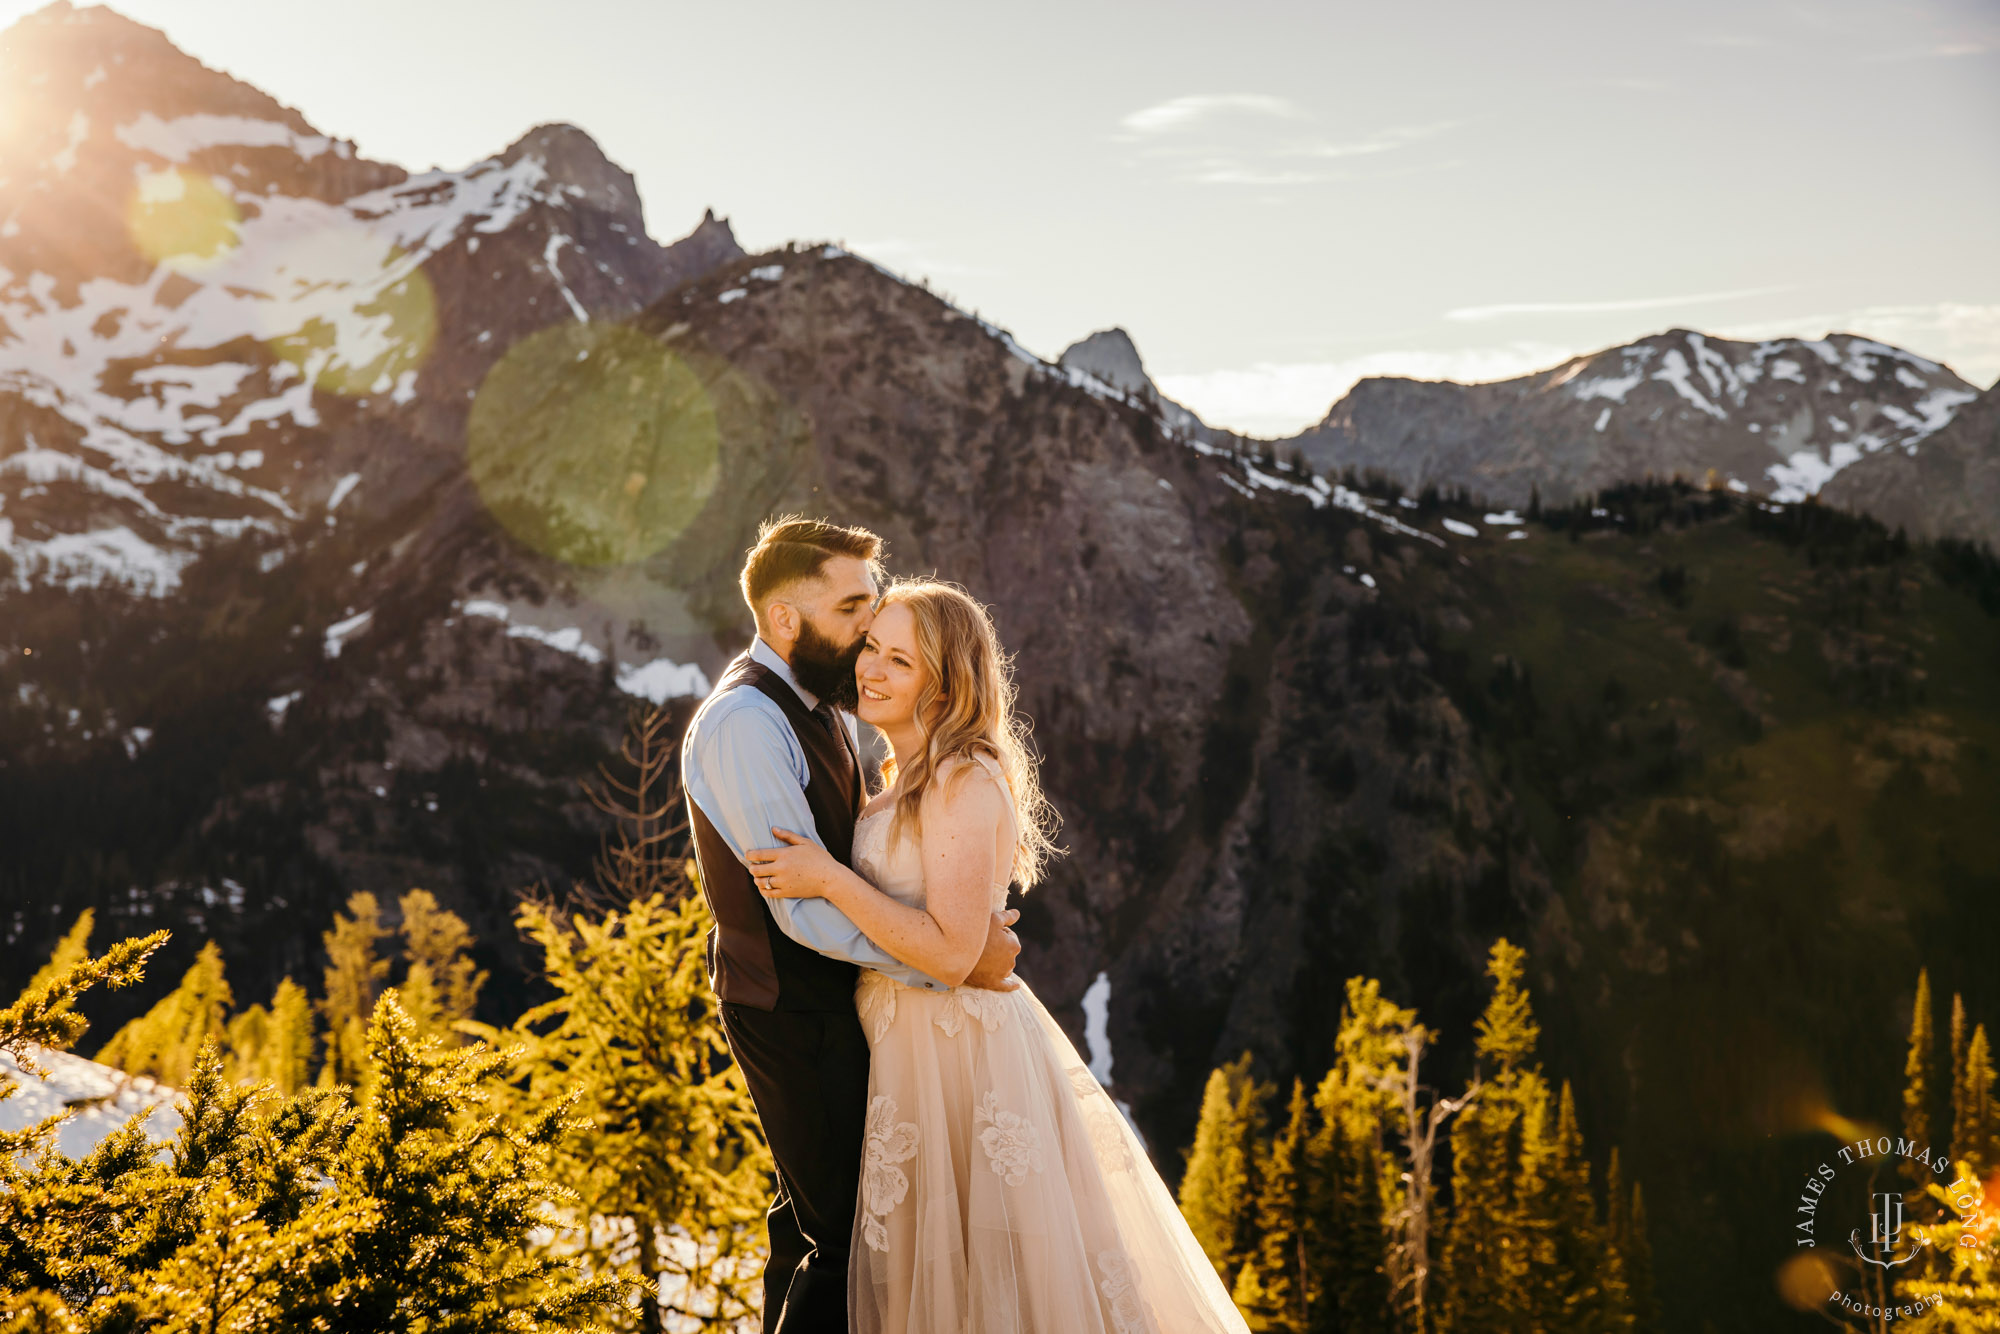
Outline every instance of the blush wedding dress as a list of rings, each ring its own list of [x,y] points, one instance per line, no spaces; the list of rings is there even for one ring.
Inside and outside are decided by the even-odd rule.
[[[960,986],[944,992],[907,987],[864,968],[856,1003],[872,1055],[864,1162],[849,1271],[850,1330],[860,1334],[1245,1334],[1247,1327],[1131,1128],[1042,1004],[1025,985],[1008,994]],[[853,868],[882,892],[913,908],[924,906],[921,844],[906,828],[890,847],[891,807],[884,805],[856,823]],[[992,889],[994,909],[1005,908],[1010,879],[1004,868]],[[1009,826],[997,865],[1008,868],[1015,837]],[[981,754],[980,763],[1007,790],[998,762]]]

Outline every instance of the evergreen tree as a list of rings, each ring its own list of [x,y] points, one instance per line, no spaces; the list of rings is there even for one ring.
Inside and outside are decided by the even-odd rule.
[[[200,1050],[224,1036],[226,1019],[233,1002],[218,944],[207,942],[178,986],[149,1011],[125,1025],[97,1052],[95,1060],[134,1076],[147,1076],[172,1087],[185,1086]]]
[[[1614,1251],[1625,1282],[1626,1309],[1630,1317],[1629,1329],[1649,1331],[1657,1327],[1657,1307],[1651,1285],[1651,1253],[1644,1222],[1642,1193],[1637,1182],[1626,1188],[1619,1147],[1613,1146],[1609,1152],[1606,1174],[1605,1229],[1608,1247]]]
[[[25,997],[58,977],[64,976],[88,959],[88,942],[94,927],[94,911],[87,908],[81,911],[71,929],[59,940],[50,957],[30,980],[21,994]]]
[[[1312,1280],[1308,1298],[1309,1328],[1314,1332],[1350,1329],[1381,1321],[1392,1308],[1388,1267],[1389,1219],[1402,1204],[1404,1194],[1393,1152],[1386,1146],[1387,1127],[1397,1112],[1397,1097],[1388,1087],[1408,1055],[1401,1038],[1416,1022],[1416,1013],[1384,998],[1376,979],[1348,978],[1335,1044],[1336,1061],[1314,1094],[1313,1104],[1319,1127],[1308,1145],[1306,1160],[1308,1219],[1306,1249]]]
[[[1902,1124],[1904,1136],[1914,1145],[1929,1145],[1931,1133],[1929,1106],[1935,1081],[1934,1066],[1935,1037],[1932,1020],[1930,991],[1927,969],[1920,969],[1913,1007],[1913,1016],[1906,1061]],[[1927,1166],[1906,1157],[1899,1166],[1902,1173],[1916,1188],[1926,1184],[1932,1175]]]
[[[1194,1141],[1180,1187],[1179,1204],[1196,1238],[1226,1284],[1232,1283],[1249,1257],[1248,1239],[1256,1195],[1253,1171],[1256,1139],[1255,1104],[1256,1085],[1250,1074],[1251,1056],[1247,1051],[1237,1060],[1212,1071],[1206,1086]]]
[[[544,1206],[575,1199],[545,1176],[555,1144],[567,1131],[576,1098],[552,1100],[530,1115],[467,1114],[487,1103],[495,1076],[506,1072],[507,1058],[481,1047],[453,1050],[421,1037],[390,991],[377,1004],[367,1033],[367,1058],[373,1070],[357,1126],[330,1173],[335,1201],[365,1201],[374,1207],[349,1209],[345,1245],[328,1258],[340,1284],[322,1304],[345,1329],[396,1332],[449,1328],[505,1328],[508,1315],[526,1327],[564,1321],[623,1287],[613,1279],[569,1286],[560,1282],[568,1266],[554,1256],[529,1254],[528,1235],[552,1221]],[[411,1257],[423,1257],[413,1275]]]
[[[420,1035],[449,1037],[453,1024],[471,1019],[476,1001],[487,975],[477,970],[469,952],[474,939],[461,917],[440,908],[429,890],[413,889],[399,898],[407,968],[398,994]]]
[[[312,1006],[303,989],[288,977],[279,982],[269,1009],[254,1005],[231,1020],[227,1029],[231,1078],[240,1083],[271,1082],[281,1094],[296,1093],[309,1082],[315,1035]]]
[[[1661,1315],[1654,1286],[1652,1255],[1643,1199],[1642,1183],[1634,1181],[1631,1187],[1629,1209],[1626,1213],[1623,1229],[1624,1240],[1622,1253],[1635,1329],[1650,1334],[1661,1329]]]
[[[1350,1329],[1390,1309],[1385,1268],[1379,1124],[1365,1136],[1357,1136],[1363,1118],[1349,1114],[1346,1079],[1338,1068],[1328,1073],[1314,1092],[1313,1107],[1317,1127],[1305,1150],[1307,1226],[1304,1239],[1308,1277],[1308,1329],[1316,1334]]]
[[[1307,1225],[1306,1153],[1310,1136],[1309,1103],[1302,1080],[1295,1079],[1284,1123],[1261,1158],[1253,1234],[1255,1251],[1239,1275],[1237,1302],[1253,1330],[1275,1334],[1302,1334],[1307,1326],[1307,1274],[1305,1266],[1305,1232]]]
[[[1516,1098],[1497,1096],[1498,1086],[1489,1086],[1487,1094],[1460,1112],[1450,1136],[1453,1169],[1451,1183],[1452,1201],[1445,1226],[1439,1271],[1438,1328],[1451,1334],[1516,1329],[1519,1311],[1514,1287],[1526,1267],[1514,1213],[1512,1164],[1521,1106]]]
[[[1475,1053],[1491,1063],[1501,1076],[1524,1066],[1532,1057],[1539,1038],[1539,1027],[1533,1019],[1531,1002],[1521,982],[1526,952],[1502,937],[1496,940],[1489,953],[1487,972],[1494,980],[1494,992],[1476,1025]]]
[[[1538,1160],[1544,1148],[1530,1137],[1529,1113],[1546,1116],[1546,1085],[1529,1065],[1540,1035],[1522,979],[1525,952],[1502,937],[1492,945],[1486,970],[1495,988],[1475,1028],[1475,1054],[1489,1081],[1482,1097],[1461,1112],[1452,1132],[1452,1205],[1446,1225],[1439,1280],[1439,1328],[1457,1334],[1522,1329],[1529,1316],[1525,1301],[1539,1176],[1524,1176],[1524,1164]]]
[[[591,1314],[619,1299],[622,1282],[582,1280],[563,1258],[532,1255],[529,1241],[563,1193],[544,1176],[548,1156],[568,1109],[560,1102],[512,1125],[476,1113],[486,1085],[503,1074],[504,1057],[421,1042],[390,993],[379,1003],[369,1034],[370,1096],[357,1110],[340,1090],[311,1090],[287,1100],[266,1085],[234,1087],[224,1078],[221,1051],[213,1041],[199,1053],[187,1076],[182,1129],[164,1157],[137,1121],[127,1123],[81,1161],[52,1152],[0,1155],[0,1288],[27,1329],[206,1331],[278,1334],[307,1328],[332,1334],[502,1333],[591,1327]],[[0,1016],[0,1045],[10,1045],[26,1030],[59,1037],[47,1005],[28,999]],[[157,938],[120,947],[75,975],[128,982]],[[46,1145],[51,1126],[14,1138]]]
[[[1518,1158],[1514,1166],[1513,1202],[1508,1222],[1517,1237],[1520,1260],[1518,1298],[1528,1329],[1553,1329],[1564,1311],[1564,1276],[1558,1273],[1556,1206],[1560,1191],[1554,1176],[1558,1158],[1558,1117],[1547,1083],[1538,1069],[1517,1070],[1511,1094],[1520,1106]]]
[[[1954,1127],[1953,1160],[1967,1164],[1974,1179],[1983,1181],[1996,1164],[1995,1143],[1995,1067],[1985,1028],[1983,1024],[1975,1027],[1967,1047],[1958,1099],[1960,1125]]]
[[[1607,1244],[1623,1254],[1629,1232],[1629,1197],[1624,1188],[1620,1149],[1615,1145],[1610,1148],[1607,1159],[1605,1197],[1605,1229]]]
[[[388,933],[381,923],[379,907],[374,895],[362,891],[349,897],[346,916],[336,914],[333,928],[322,935],[329,961],[323,973],[325,994],[318,1004],[326,1024],[324,1061],[318,1078],[321,1086],[350,1085],[358,1088],[366,1073],[367,1029],[378,992],[389,971],[389,961],[376,958],[376,942]]]
[[[692,893],[670,908],[654,897],[598,919],[578,915],[563,923],[545,904],[524,904],[516,921],[543,952],[545,975],[559,995],[490,1039],[517,1049],[526,1083],[512,1092],[527,1110],[576,1089],[586,1131],[565,1143],[555,1161],[556,1178],[579,1197],[578,1219],[625,1220],[606,1235],[585,1227],[572,1241],[604,1272],[635,1260],[643,1274],[670,1276],[667,1308],[648,1302],[647,1328],[665,1328],[667,1316],[697,1317],[722,1326],[750,1311],[761,1270],[750,1257],[760,1237],[772,1165],[741,1072],[728,1058],[713,997],[703,978],[703,938],[710,924],[704,898]]]
[[[1961,993],[1954,993],[1953,997],[1949,1036],[1950,1056],[1950,1082],[1949,1095],[1951,1119],[1951,1154],[1954,1159],[1960,1156],[1958,1148],[1966,1121],[1966,1111],[1963,1102],[1965,1084],[1964,1071],[1967,1041],[1966,1014]]]
[[[1565,1079],[1559,1093],[1555,1162],[1551,1178],[1553,1190],[1554,1252],[1551,1287],[1562,1315],[1552,1316],[1550,1327],[1587,1333],[1630,1330],[1632,1321],[1622,1255],[1610,1242],[1610,1230],[1599,1218],[1591,1181],[1591,1173],[1570,1084]]]

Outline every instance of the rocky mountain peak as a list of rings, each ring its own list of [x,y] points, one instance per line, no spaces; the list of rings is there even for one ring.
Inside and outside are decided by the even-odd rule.
[[[1064,350],[1059,359],[1059,365],[1079,369],[1128,394],[1158,396],[1157,388],[1146,371],[1137,349],[1128,333],[1120,326],[1095,332]]]
[[[638,220],[643,213],[634,177],[608,159],[594,139],[583,130],[565,123],[552,123],[533,128],[498,156],[501,164],[510,166],[526,158],[538,163],[544,168],[547,188],[574,196],[605,212]]]
[[[62,170],[64,144],[46,142],[50,132],[66,138],[79,118],[128,129],[141,114],[165,121],[188,116],[237,117],[276,124],[299,136],[314,137],[317,133],[301,114],[252,86],[205,65],[174,46],[164,33],[101,6],[78,8],[59,0],[0,31],[0,86],[14,130],[0,143],[0,169],[49,164]]]
[[[673,272],[671,285],[693,280],[746,256],[726,218],[718,218],[711,207],[705,210],[701,221],[689,235],[667,247],[667,256]]]
[[[1057,361],[1063,369],[1087,376],[1139,401],[1157,403],[1168,426],[1187,438],[1208,441],[1217,435],[1190,410],[1163,395],[1151,378],[1130,335],[1122,327],[1113,327],[1095,332],[1067,348]]]

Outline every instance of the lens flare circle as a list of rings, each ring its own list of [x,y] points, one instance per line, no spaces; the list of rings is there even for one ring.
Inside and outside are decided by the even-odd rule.
[[[241,212],[229,194],[205,174],[173,167],[141,173],[126,210],[127,231],[135,246],[149,261],[183,272],[200,274],[222,262],[240,243]]]
[[[418,259],[358,226],[324,228],[281,244],[269,261],[267,288],[276,298],[267,309],[265,343],[277,356],[293,365],[320,390],[350,397],[394,392],[403,376],[419,368],[429,355],[439,330],[435,292]]]
[[[719,472],[720,428],[716,408],[700,376],[683,358],[644,334],[623,325],[569,323],[544,329],[517,342],[486,375],[474,399],[467,427],[467,468],[487,508],[511,535],[533,549],[575,565],[600,566],[637,562],[662,550],[686,529],[715,489]]]

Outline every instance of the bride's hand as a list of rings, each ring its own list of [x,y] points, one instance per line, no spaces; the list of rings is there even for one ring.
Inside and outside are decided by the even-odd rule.
[[[825,895],[841,865],[822,847],[804,836],[774,826],[772,832],[786,846],[751,850],[745,858],[755,878],[758,889],[768,898],[807,898]]]

